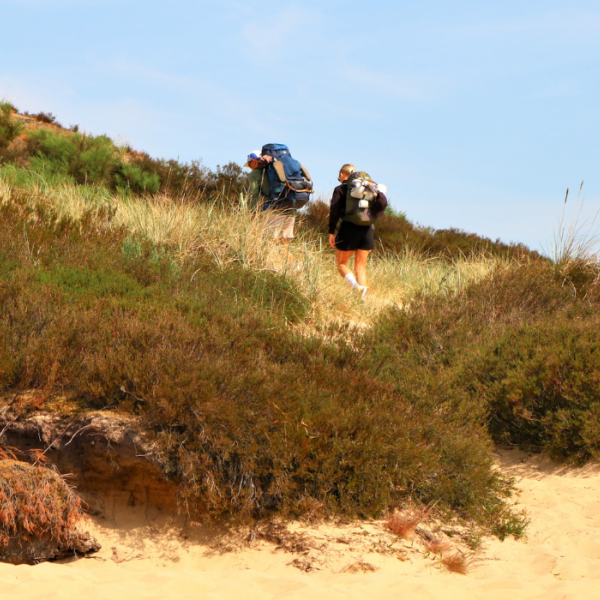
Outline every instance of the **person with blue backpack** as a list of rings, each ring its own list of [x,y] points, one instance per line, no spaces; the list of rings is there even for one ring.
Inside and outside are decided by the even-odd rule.
[[[270,197],[270,186],[269,179],[265,170],[268,165],[270,157],[262,157],[259,150],[253,150],[247,157],[247,161],[243,166],[250,168],[251,172],[248,177],[249,187],[249,202],[248,207],[252,212],[256,212],[260,208],[262,210],[262,200]]]
[[[360,295],[360,299],[364,300],[368,290],[366,268],[369,255],[374,248],[374,221],[384,213],[388,203],[385,193],[387,189],[382,184],[375,184],[367,172],[357,171],[352,164],[344,164],[340,170],[338,178],[340,185],[335,188],[330,203],[329,232],[329,245],[336,250],[336,266],[340,274],[352,289]],[[354,254],[354,274],[347,263]],[[342,223],[336,233],[340,219]]]
[[[309,173],[298,161],[291,157],[288,147],[282,144],[265,144],[260,152],[254,151],[249,155],[246,165],[252,169],[250,176],[250,204],[251,208],[267,211],[266,228],[274,237],[279,239],[286,244],[294,237],[294,227],[296,210],[301,208],[307,204],[313,191],[313,184]]]

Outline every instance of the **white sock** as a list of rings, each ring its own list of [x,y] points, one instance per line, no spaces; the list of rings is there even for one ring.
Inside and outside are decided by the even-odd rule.
[[[353,273],[348,273],[344,278],[350,286],[353,289],[357,288],[359,285]]]

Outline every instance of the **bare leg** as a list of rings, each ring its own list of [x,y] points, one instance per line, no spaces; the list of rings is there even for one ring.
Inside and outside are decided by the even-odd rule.
[[[368,258],[370,251],[368,250],[357,250],[355,257],[355,266],[356,278],[360,286],[367,286],[367,278],[366,269]]]
[[[335,255],[336,259],[336,266],[341,276],[344,277],[352,272],[349,267],[348,263],[351,257],[355,253],[352,251],[345,251],[337,250]]]

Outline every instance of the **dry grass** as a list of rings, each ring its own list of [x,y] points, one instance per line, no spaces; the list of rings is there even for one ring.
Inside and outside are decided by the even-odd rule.
[[[402,511],[396,511],[386,519],[385,526],[386,528],[399,537],[406,538],[413,534],[418,526],[428,514],[425,510],[417,508],[413,508]]]
[[[583,181],[569,218],[567,214],[567,204],[569,193],[567,189],[562,212],[557,229],[553,233],[553,238],[549,247],[544,250],[554,264],[557,274],[576,287],[583,280],[597,279],[600,273],[600,261],[599,254],[600,238],[598,213],[590,220],[581,219],[585,200],[581,197]]]
[[[347,573],[352,574],[363,573],[376,572],[379,568],[365,561],[359,560],[349,565],[342,569],[341,573]]]
[[[466,576],[472,569],[472,562],[470,558],[462,553],[458,551],[451,555],[445,556],[442,559],[442,563],[449,571]]]
[[[235,261],[250,269],[274,271],[295,280],[311,304],[311,313],[307,323],[310,328],[328,327],[333,323],[358,327],[369,326],[380,311],[391,306],[405,307],[418,292],[437,295],[452,294],[470,282],[482,279],[499,265],[502,259],[482,257],[449,261],[445,259],[426,259],[413,252],[397,253],[374,252],[369,265],[369,292],[365,303],[355,299],[335,268],[333,251],[315,236],[314,232],[298,225],[296,238],[287,250],[266,234],[265,213],[251,213],[242,197],[239,204],[195,204],[175,201],[165,196],[157,196],[150,199],[125,197],[97,188],[64,184],[50,185],[38,175],[32,175],[25,189],[14,189],[0,177],[0,204],[13,203],[17,198],[33,207],[42,207],[57,219],[94,220],[101,227],[123,227],[161,247],[168,247],[180,261],[199,253],[209,254],[220,267]]]
[[[425,550],[435,555],[441,556],[448,550],[453,546],[448,541],[444,540],[439,540],[435,540],[429,541],[424,544]]]
[[[0,545],[6,546],[11,538],[17,535],[48,537],[62,543],[68,544],[76,534],[76,526],[83,516],[79,500],[59,476],[48,468],[32,466],[24,463],[0,459]]]
[[[444,567],[449,571],[463,575],[467,575],[473,568],[473,554],[466,554],[447,540],[437,539],[432,539],[424,544],[424,550],[439,558],[440,567]]]

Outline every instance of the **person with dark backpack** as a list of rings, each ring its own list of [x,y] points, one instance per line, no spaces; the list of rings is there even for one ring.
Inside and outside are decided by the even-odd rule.
[[[384,213],[388,203],[385,193],[385,186],[376,184],[366,172],[357,172],[353,165],[345,164],[340,170],[338,178],[341,184],[334,189],[330,205],[329,230],[329,245],[336,250],[336,264],[338,271],[352,289],[360,295],[361,300],[364,300],[368,289],[366,269],[369,254],[374,248],[374,221]],[[354,274],[347,263],[354,254]],[[336,230],[341,219],[341,224],[336,236]]]

